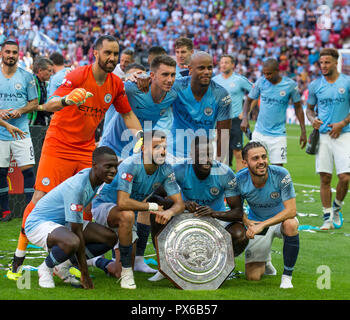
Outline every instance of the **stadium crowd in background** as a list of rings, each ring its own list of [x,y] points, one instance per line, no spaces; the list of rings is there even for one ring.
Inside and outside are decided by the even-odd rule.
[[[17,1],[2,1],[0,15],[0,44],[5,38],[12,37],[18,39],[20,46],[20,58],[24,66],[30,68],[31,61],[38,54],[46,54],[32,45],[36,30],[42,32],[56,42],[68,63],[75,65],[84,65],[93,62],[92,44],[100,34],[110,34],[119,38],[121,49],[133,49],[137,58],[146,63],[145,54],[149,48],[156,45],[163,46],[169,55],[174,55],[174,43],[177,37],[184,36],[193,39],[195,49],[209,52],[214,57],[214,65],[217,65],[222,54],[231,54],[237,58],[236,70],[253,82],[261,75],[263,60],[267,57],[273,57],[279,60],[281,72],[297,81],[302,93],[307,87],[307,83],[314,79],[318,73],[317,61],[321,47],[330,47],[341,48],[350,33],[349,19],[350,15],[350,7],[347,1],[338,0],[330,1],[319,0],[305,1],[298,0],[290,1],[253,0],[225,1],[191,0],[187,1],[141,0],[130,1],[126,0],[115,2],[110,1],[70,0],[45,1],[15,0]],[[330,29],[320,29],[316,27],[321,15],[326,13],[329,18]],[[321,5],[333,5],[329,12]]]

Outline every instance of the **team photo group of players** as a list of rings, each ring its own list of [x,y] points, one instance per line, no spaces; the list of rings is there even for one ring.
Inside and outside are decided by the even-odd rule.
[[[29,242],[45,249],[48,255],[38,269],[40,288],[55,288],[54,275],[65,282],[88,289],[94,287],[87,267],[94,266],[119,279],[121,288],[135,289],[134,271],[155,274],[148,279],[155,282],[164,278],[163,274],[145,264],[144,257],[149,235],[155,248],[155,237],[175,215],[190,211],[197,217],[210,216],[218,220],[231,235],[234,257],[245,254],[245,275],[247,280],[258,281],[265,274],[274,275],[278,274],[271,261],[271,246],[275,236],[283,239],[283,270],[280,287],[284,289],[293,288],[292,276],[299,252],[299,239],[295,192],[291,175],[283,166],[287,160],[286,113],[291,101],[300,126],[300,148],[305,148],[307,140],[303,107],[297,83],[280,73],[278,60],[271,58],[265,60],[260,78],[253,85],[246,77],[235,72],[235,58],[224,54],[219,61],[219,73],[214,75],[213,57],[205,51],[194,51],[192,40],[181,37],[175,43],[175,58],[169,56],[162,47],[151,47],[148,58],[149,70],[134,61],[128,51],[121,52],[116,37],[105,35],[98,38],[94,44],[94,63],[71,70],[64,67],[64,58],[56,52],[48,59],[55,73],[51,76],[47,101],[41,105],[33,75],[17,66],[19,51],[18,43],[9,39],[1,46],[0,113],[0,205],[2,211],[2,222],[11,219],[8,197],[7,175],[12,154],[22,172],[27,203],[16,249],[7,277],[16,281],[21,275],[27,247]],[[309,84],[306,116],[320,134],[316,159],[316,171],[320,177],[320,192],[323,215],[321,230],[340,228],[343,222],[341,210],[348,188],[350,173],[350,77],[337,71],[338,53],[336,49],[326,48],[321,51],[319,62],[321,76]],[[44,141],[36,174],[32,141],[30,137],[28,114],[33,112],[50,114],[51,119]],[[259,113],[252,135],[249,126],[250,110],[259,104]],[[334,164],[338,180],[335,198],[332,202],[331,182]],[[95,133],[103,120],[102,136],[96,138]],[[243,145],[243,132],[251,140]],[[113,259],[105,259],[104,254],[111,251]],[[236,172],[231,169],[234,160]]]

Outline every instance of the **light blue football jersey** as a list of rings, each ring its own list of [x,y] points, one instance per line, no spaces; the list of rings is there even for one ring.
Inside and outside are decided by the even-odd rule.
[[[75,175],[69,178],[60,184],[40,199],[28,217],[25,224],[25,232],[28,234],[43,222],[50,221],[63,225],[67,222],[78,223],[83,223],[83,208],[91,202],[99,187],[92,188],[89,176],[92,168],[87,168],[82,170]]]
[[[248,96],[252,99],[258,99],[260,96],[260,109],[255,128],[259,133],[270,136],[286,136],[286,113],[289,103],[290,98],[293,103],[298,103],[301,99],[297,84],[295,81],[287,77],[282,77],[282,80],[277,84],[273,84],[262,75],[253,86]]]
[[[334,83],[330,83],[322,76],[311,82],[308,87],[309,90],[307,103],[311,105],[317,105],[318,114],[318,118],[323,121],[323,123],[320,128],[320,133],[326,133],[332,129],[328,125],[342,121],[346,117],[347,117],[350,111],[350,76],[341,73],[338,78]],[[350,131],[350,125],[348,124],[342,129],[342,133]]]
[[[124,191],[130,194],[130,198],[138,201],[142,201],[161,185],[163,186],[169,196],[180,193],[180,189],[176,181],[174,172],[172,166],[166,162],[162,165],[158,167],[156,171],[151,175],[147,174],[144,168],[143,157],[143,152],[133,155],[124,160],[118,167],[118,173],[111,184],[105,184],[93,201],[93,208],[95,208],[102,203],[117,203],[117,194],[118,190]]]
[[[285,208],[283,202],[296,197],[291,177],[287,169],[279,166],[269,165],[268,168],[268,178],[263,188],[256,188],[253,184],[248,168],[245,168],[241,170],[236,174],[235,195],[240,195],[242,200],[246,200],[250,208],[249,210],[248,219],[256,221],[264,221],[278,214]]]
[[[172,89],[168,92],[161,103],[154,103],[150,90],[146,93],[141,92],[133,82],[127,81],[125,84],[125,88],[131,108],[139,120],[144,131],[153,129],[160,130],[169,131],[173,121],[173,118],[171,106],[177,96],[177,92]],[[132,154],[134,140],[132,132],[127,128],[123,119],[120,114],[115,112],[112,116],[102,135],[100,143],[101,146],[109,146],[116,152],[117,156],[124,159],[128,156]]]
[[[215,211],[226,211],[224,199],[235,195],[235,175],[232,170],[224,164],[214,160],[210,175],[205,180],[200,180],[195,174],[191,160],[187,160],[183,163],[174,164],[174,169],[176,180],[181,189],[181,191],[184,201],[193,201],[200,205],[208,206]]]
[[[65,77],[68,72],[70,72],[70,68],[64,68],[62,69],[53,75],[51,77],[48,85],[47,94],[48,97],[52,96],[53,94],[60,85],[62,84]]]
[[[230,112],[231,98],[226,89],[215,82],[211,81],[207,91],[200,101],[196,100],[192,92],[191,85],[191,77],[185,77],[175,81],[174,88],[178,93],[178,97],[173,104],[173,113],[174,117],[173,124],[171,131],[171,136],[174,142],[172,142],[172,151],[174,156],[179,157],[189,157],[189,152],[192,139],[196,135],[205,135],[210,138],[214,138],[215,134],[216,122],[231,119]]]
[[[29,101],[36,99],[38,97],[37,90],[34,78],[32,74],[25,70],[19,67],[18,66],[16,71],[12,77],[8,79],[3,74],[1,69],[0,72],[0,109],[19,109],[27,105]],[[27,133],[26,138],[30,137],[29,126],[29,122],[27,114],[23,114],[20,118],[7,120],[11,124],[17,127],[23,131]],[[0,126],[0,140],[16,140],[11,135],[4,127]]]
[[[237,73],[233,73],[230,77],[226,79],[220,74],[214,77],[213,76],[213,80],[226,89],[230,95],[232,100],[230,112],[230,117],[234,118],[238,117],[242,111],[244,97],[246,93],[249,93],[252,87],[252,83],[245,77]]]

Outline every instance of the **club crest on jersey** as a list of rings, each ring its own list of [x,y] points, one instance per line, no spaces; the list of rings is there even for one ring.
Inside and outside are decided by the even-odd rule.
[[[64,79],[61,85],[67,88],[71,88],[72,86],[72,82],[70,80],[66,79]]]
[[[219,194],[219,192],[220,192],[218,188],[214,187],[213,187],[211,188],[210,189],[210,193],[215,196]]]
[[[16,83],[14,86],[16,90],[21,90],[22,88],[22,87],[21,83]]]
[[[112,95],[108,93],[108,94],[105,95],[104,99],[105,103],[110,103],[112,99]]]
[[[158,189],[161,185],[161,183],[157,182],[158,183],[154,183],[152,186],[153,191],[154,190]]]
[[[47,177],[45,177],[42,179],[42,183],[44,186],[48,186],[50,183],[50,179]]]
[[[230,82],[230,87],[233,88],[236,86],[234,82],[232,82],[231,84]]]
[[[280,197],[280,193],[278,192],[272,192],[270,195],[271,198],[274,199],[278,199]]]
[[[73,204],[73,202],[70,206],[70,210],[76,212],[82,212],[83,208],[83,205],[77,204]]]
[[[211,116],[213,113],[213,109],[210,107],[208,107],[204,109],[204,114],[207,116]]]
[[[287,93],[283,90],[281,91],[280,92],[280,96],[284,97],[286,94]]]
[[[128,182],[132,182],[133,178],[133,175],[124,172],[121,176],[122,179],[128,181]]]
[[[345,92],[345,88],[339,88],[338,91],[340,94],[344,94]]]

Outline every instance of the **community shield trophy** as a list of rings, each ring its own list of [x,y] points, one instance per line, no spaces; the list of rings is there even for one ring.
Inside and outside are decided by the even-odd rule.
[[[231,235],[225,230],[217,220],[210,217],[196,217],[191,213],[183,213],[172,218],[171,220],[155,239],[159,264],[159,271],[179,288],[186,290],[217,290],[233,270],[235,266]]]

